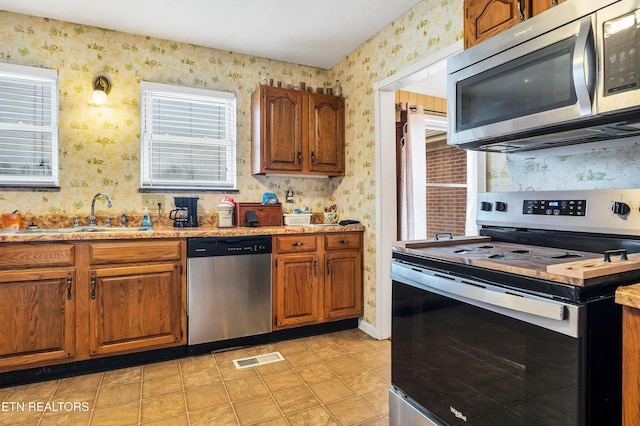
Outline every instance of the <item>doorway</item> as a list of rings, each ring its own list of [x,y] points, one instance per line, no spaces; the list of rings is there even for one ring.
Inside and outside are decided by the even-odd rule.
[[[422,90],[432,94],[418,93],[399,90],[395,92],[396,126],[397,199],[398,215],[398,240],[431,238],[438,234],[458,236],[465,235],[467,184],[466,174],[467,170],[467,159],[466,152],[447,144],[447,107],[445,95],[438,90]],[[422,191],[419,198],[414,196],[414,209],[424,209],[410,216],[414,219],[423,219],[419,229],[414,229],[414,237],[407,238],[407,233],[402,231],[408,228],[405,222],[409,216],[406,212],[405,185],[409,182],[414,182],[417,190]],[[417,172],[414,168],[412,178],[406,179],[405,174],[410,168],[406,165],[407,132],[417,124],[419,129],[413,134],[422,135],[423,140],[413,147],[411,153],[415,155],[418,149],[423,150],[416,160],[425,164]],[[443,68],[441,76],[433,77],[437,82],[444,85],[445,73]],[[408,122],[408,116],[415,119]]]
[[[429,75],[434,76],[437,69],[446,69],[446,58],[462,50],[464,42],[458,41],[452,45],[421,61],[400,71],[391,77],[374,84],[376,135],[376,283],[376,326],[369,328],[365,325],[360,325],[362,329],[373,336],[380,339],[388,338],[391,333],[391,289],[390,268],[392,247],[397,238],[396,162],[387,160],[396,158],[395,143],[387,143],[395,140],[395,91],[400,90],[415,91],[411,86],[428,81]],[[475,223],[476,193],[485,190],[485,154],[469,151],[466,154],[469,168],[467,172],[467,202],[465,226],[465,235],[477,235]],[[439,83],[436,88],[442,93],[446,93],[446,84]]]

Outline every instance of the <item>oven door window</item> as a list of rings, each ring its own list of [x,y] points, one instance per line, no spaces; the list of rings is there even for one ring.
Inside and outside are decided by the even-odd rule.
[[[483,425],[538,425],[545,418],[545,424],[573,425],[578,423],[581,403],[578,389],[580,340],[398,282],[393,281],[392,354],[392,383],[435,417],[448,424]]]
[[[462,131],[521,117],[530,116],[537,113],[551,111],[576,104],[577,100],[572,71],[573,52],[576,40],[574,36],[514,60],[458,82],[456,92],[456,130]]]

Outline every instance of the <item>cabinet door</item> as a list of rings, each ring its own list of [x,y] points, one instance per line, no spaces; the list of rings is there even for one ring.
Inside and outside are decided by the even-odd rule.
[[[464,30],[465,48],[468,48],[485,40],[517,24],[530,17],[530,9],[529,0],[465,0],[465,9]]]
[[[90,270],[90,355],[99,355],[177,345],[182,339],[181,321],[181,298],[180,264],[175,263],[154,265],[130,266]]]
[[[325,294],[325,303],[324,307],[325,313],[325,318],[330,319],[358,316],[362,311],[362,268],[361,255],[359,251],[344,251],[344,252],[326,253]]]
[[[301,171],[303,167],[302,115],[303,113],[301,92],[263,86],[262,90],[263,128],[263,145],[260,149],[263,153],[263,170],[268,171]]]
[[[535,16],[559,4],[564,2],[566,0],[531,0],[531,16]]]
[[[313,172],[325,172],[331,175],[337,175],[344,174],[344,98],[332,96],[312,95],[309,98],[309,160],[308,169]]]
[[[273,327],[282,327],[314,322],[319,319],[319,267],[317,255],[313,254],[278,255],[275,262],[274,307],[275,318]]]
[[[28,367],[60,360],[70,360],[74,357],[75,327],[75,276],[72,269],[56,270],[4,271],[0,273],[0,323],[3,329],[0,335],[0,370],[6,367]]]

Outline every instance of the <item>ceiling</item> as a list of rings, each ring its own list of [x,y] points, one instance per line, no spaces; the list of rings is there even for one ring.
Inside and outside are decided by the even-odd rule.
[[[326,69],[330,69],[358,47],[417,5],[421,0],[217,0],[111,0],[104,2],[85,0],[0,0],[0,9],[14,12],[153,37],[208,47]]]

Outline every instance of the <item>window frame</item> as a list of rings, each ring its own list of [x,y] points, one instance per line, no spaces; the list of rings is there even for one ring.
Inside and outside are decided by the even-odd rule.
[[[237,190],[237,100],[235,93],[152,82],[140,81],[140,88],[140,126],[140,188],[141,192],[166,191],[187,191],[194,192],[214,191],[229,192]],[[211,147],[225,147],[230,148],[220,163],[224,165],[226,172],[226,179],[195,180],[191,186],[189,180],[154,177],[154,167],[161,167],[153,162],[153,148],[163,144],[178,143],[189,146],[189,140],[193,141],[192,147],[200,141],[208,145],[211,140]],[[154,110],[154,101],[161,98],[165,100],[171,98],[179,101],[203,103],[209,103],[213,106],[224,106],[224,133],[224,138],[194,138],[163,134],[153,133],[153,120],[160,113]],[[190,129],[191,123],[183,122]]]
[[[0,173],[0,187],[15,188],[59,188],[59,112],[58,71],[52,69],[4,63],[0,63],[0,80],[6,81],[17,80],[36,82],[49,85],[47,92],[50,92],[50,125],[23,124],[23,122],[13,123],[4,122],[0,121],[0,131],[31,132],[39,132],[51,135],[50,153],[51,159],[51,174],[41,175],[35,173],[24,175],[12,175]],[[25,144],[15,144],[16,150],[20,150]],[[43,107],[33,115],[35,121],[38,113],[42,114]],[[39,147],[34,140],[31,146],[35,149]],[[0,103],[4,102],[0,98]]]

